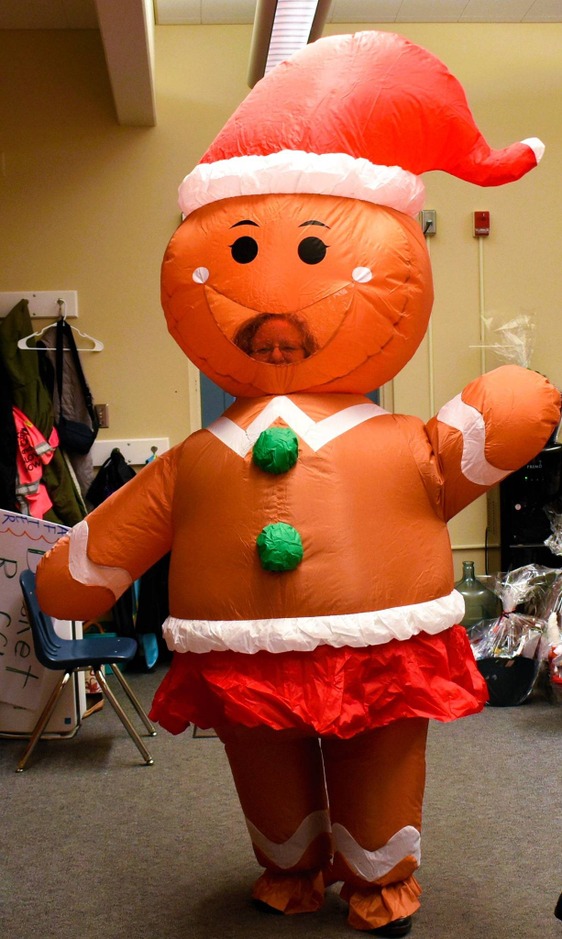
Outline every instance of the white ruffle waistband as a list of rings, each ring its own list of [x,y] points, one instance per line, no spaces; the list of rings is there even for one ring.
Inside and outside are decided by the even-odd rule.
[[[419,603],[375,611],[324,616],[241,620],[191,620],[169,616],[163,626],[163,634],[169,649],[180,652],[233,651],[250,654],[262,651],[277,653],[288,651],[311,651],[322,644],[338,648],[345,646],[359,648],[386,643],[392,639],[405,640],[422,632],[435,635],[460,622],[465,614],[464,598],[454,589],[449,595]]]

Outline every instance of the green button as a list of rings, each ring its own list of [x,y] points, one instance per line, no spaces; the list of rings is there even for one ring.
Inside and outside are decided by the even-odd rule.
[[[289,571],[295,569],[301,562],[303,558],[303,547],[301,537],[297,530],[290,525],[282,522],[278,522],[264,527],[257,539],[257,547],[261,564],[265,570],[274,571]]]
[[[291,428],[281,427],[272,427],[262,432],[258,438],[253,448],[253,461],[263,471],[275,474],[280,474],[288,471],[295,465],[298,459],[298,437]]]

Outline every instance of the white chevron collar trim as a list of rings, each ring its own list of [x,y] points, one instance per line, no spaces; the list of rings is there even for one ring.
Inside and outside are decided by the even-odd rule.
[[[288,397],[280,396],[272,399],[246,429],[241,428],[231,420],[223,416],[208,426],[207,430],[220,440],[234,452],[243,458],[252,449],[260,434],[280,418],[315,452],[328,443],[371,418],[385,415],[387,412],[376,404],[369,402],[351,406],[317,422],[312,419]]]

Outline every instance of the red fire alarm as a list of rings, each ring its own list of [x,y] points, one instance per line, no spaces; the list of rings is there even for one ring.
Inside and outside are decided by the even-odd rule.
[[[490,211],[474,211],[474,237],[482,237],[490,235]]]

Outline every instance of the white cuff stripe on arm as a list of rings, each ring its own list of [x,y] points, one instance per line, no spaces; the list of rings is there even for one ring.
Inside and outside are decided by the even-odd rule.
[[[113,593],[116,599],[132,584],[132,578],[127,571],[122,568],[100,565],[93,562],[87,557],[87,550],[89,531],[87,520],[85,519],[74,527],[70,533],[69,550],[69,569],[73,579],[87,586],[98,586],[107,588]]]
[[[509,471],[496,468],[488,462],[485,456],[486,430],[484,419],[478,410],[474,407],[465,403],[459,394],[441,408],[437,415],[438,420],[460,431],[463,438],[463,445],[461,463],[461,470],[464,476],[472,483],[485,486],[492,486],[507,476]]]

